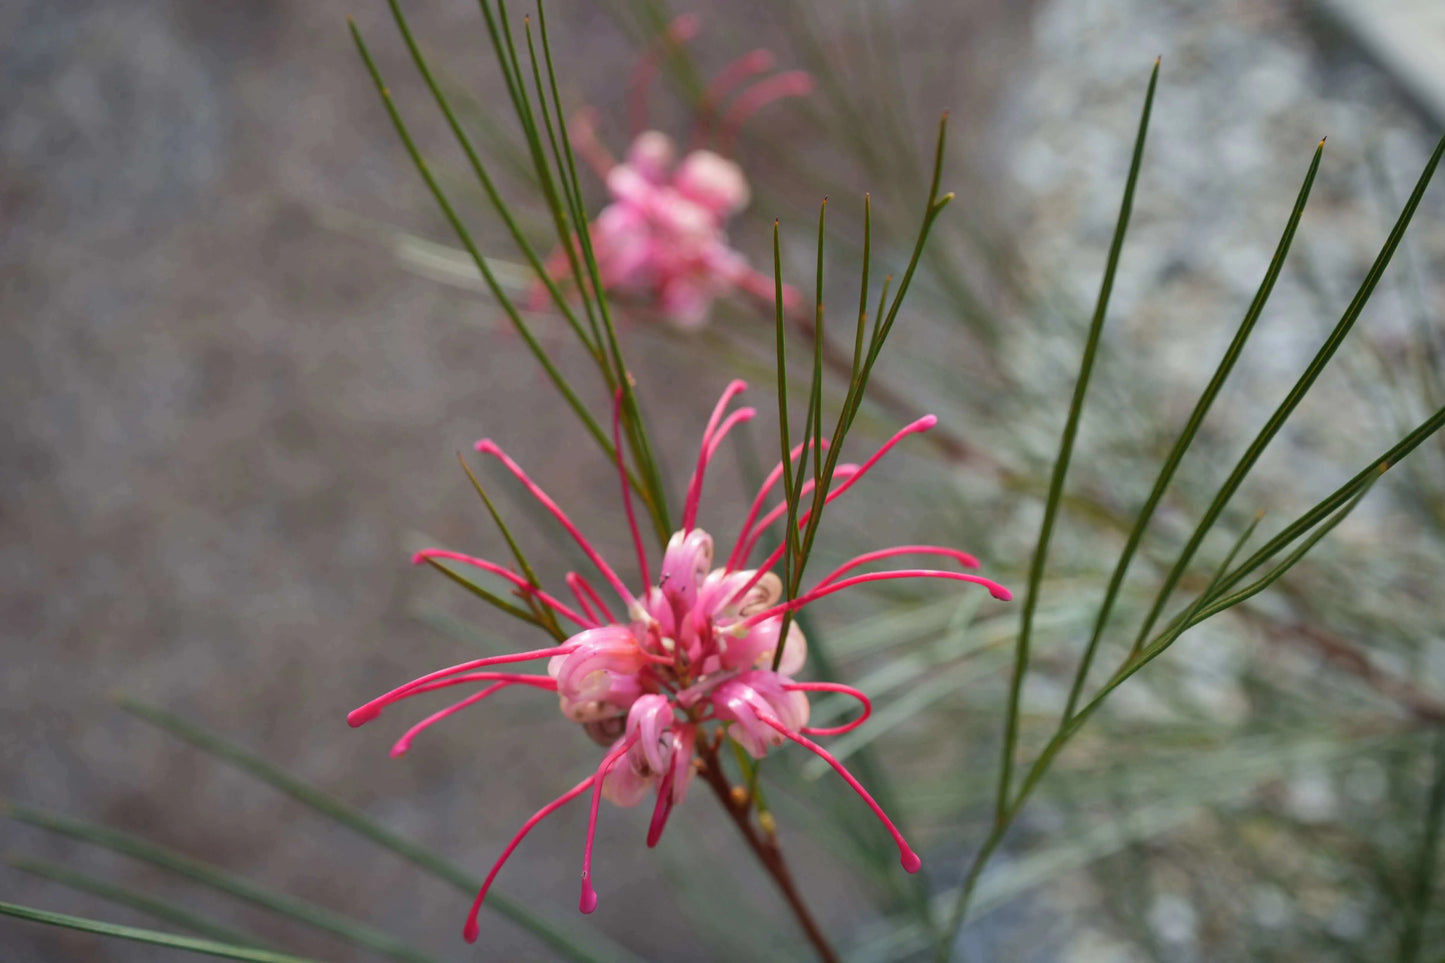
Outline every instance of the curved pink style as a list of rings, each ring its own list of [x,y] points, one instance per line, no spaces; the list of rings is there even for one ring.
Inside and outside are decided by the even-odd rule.
[[[348,724],[357,728],[379,716],[382,708],[423,684],[449,676],[490,665],[518,663],[570,653],[573,646],[563,645],[525,652],[489,657],[473,660],[427,674],[372,700],[348,714]]]
[[[848,490],[880,461],[897,444],[910,435],[929,430],[937,423],[937,418],[930,414],[918,419],[898,431],[855,471],[848,475],[839,486],[830,490],[824,500],[824,505],[830,504]],[[754,581],[780,561],[787,543],[778,546],[758,568]],[[800,513],[797,524],[801,528],[811,518],[811,509]],[[750,582],[741,591],[745,591],[754,583]]]
[[[582,913],[589,914],[597,908],[598,898],[591,882],[591,865],[596,825],[598,817],[603,783],[608,773],[617,763],[636,740],[637,736],[629,736],[607,753],[592,780],[593,791],[584,853],[583,868],[581,876],[581,894],[579,900],[579,908]]]
[[[479,935],[478,914],[492,883],[502,867],[522,840],[534,826],[556,810],[581,794],[596,781],[596,776],[590,776],[545,806],[525,822],[522,827],[513,837],[489,873],[474,900],[469,911],[464,928],[464,939],[470,943],[476,941]]]
[[[720,104],[744,81],[771,70],[775,64],[775,56],[767,49],[757,49],[734,60],[723,69],[706,88],[700,101],[690,144],[694,147],[700,146],[708,135],[712,120]]]
[[[923,569],[910,569],[880,572],[851,577],[814,590],[788,602],[748,617],[742,624],[751,625],[768,618],[775,617],[789,611],[794,611],[818,599],[850,587],[868,582],[909,578],[933,578],[962,581],[981,585],[987,588],[994,597],[1002,601],[1011,601],[1011,592],[1003,586],[984,577],[963,573]]]
[[[489,439],[482,439],[473,446],[478,452],[495,456],[564,527],[603,575],[630,607],[635,600],[617,575],[559,506],[498,446]]]
[[[847,572],[870,562],[903,555],[920,554],[938,555],[952,558],[965,568],[979,568],[978,560],[970,554],[940,546],[922,545],[905,545],[862,554],[847,562],[819,581],[817,587],[822,587],[837,579]]]
[[[737,537],[733,551],[730,555],[726,567],[730,571],[738,568],[745,559],[755,541],[748,539],[758,515],[770,492],[784,476],[784,464],[780,461],[769,473],[764,480],[751,506]],[[790,461],[795,462],[800,458],[806,446],[804,442],[791,449]],[[828,439],[822,439],[820,443],[822,450],[826,451],[830,444]]]
[[[848,783],[873,811],[894,839],[899,849],[901,866],[909,873],[916,873],[921,867],[921,860],[908,844],[901,833],[872,796],[832,754],[804,736],[790,729],[771,716],[761,715],[760,720],[787,738],[808,749],[823,759]]]
[[[735,379],[728,384],[716,405],[705,428],[699,448],[699,457],[687,492],[682,528],[685,533],[694,527],[706,469],[712,454],[712,440],[726,409],[732,398],[747,388],[746,382]]]
[[[498,691],[516,685],[524,685],[555,692],[557,687],[555,681],[547,677],[515,676],[496,683],[485,689],[436,712],[409,728],[393,747],[390,754],[394,759],[404,755],[409,749],[412,742],[421,732],[438,722],[461,710],[481,701]]]
[[[746,544],[742,548],[742,557],[749,555],[766,529],[784,515],[788,510],[788,504],[786,500],[778,503],[757,521]],[[846,479],[857,473],[860,469],[858,465],[844,463],[837,465],[834,472],[835,478]],[[799,490],[800,503],[803,498],[813,493],[816,486],[814,479],[807,479]],[[760,571],[768,570],[775,561],[770,561],[760,567]],[[800,520],[805,522],[809,511],[801,511]]]
[[[821,728],[808,727],[798,730],[804,734],[827,736],[840,735],[856,729],[869,719],[872,713],[872,702],[860,689],[841,684],[824,682],[800,683],[788,683],[783,687],[790,691],[818,691],[839,693],[848,695],[859,701],[862,707],[862,712],[857,718],[842,726]]]

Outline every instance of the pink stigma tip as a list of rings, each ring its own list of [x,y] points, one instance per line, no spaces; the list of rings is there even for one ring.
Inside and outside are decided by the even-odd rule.
[[[408,751],[410,746],[409,742],[403,741],[397,743],[390,751],[391,758],[400,758]]]
[[[479,924],[477,920],[473,919],[469,919],[465,925],[463,935],[466,942],[471,943],[475,943],[479,936]]]
[[[380,713],[379,709],[368,706],[363,706],[348,713],[347,718],[348,725],[353,728],[359,727],[378,717]]]
[[[495,453],[500,451],[495,443],[490,438],[484,438],[475,443],[474,448],[476,451],[484,453]]]
[[[420,551],[413,554],[411,561],[413,565],[419,565],[425,563],[427,559],[427,555],[425,551]]]
[[[936,416],[931,414],[928,414],[921,418],[915,423],[924,429],[930,429],[936,425],[938,420]]]
[[[991,595],[995,598],[1002,601],[1011,601],[1013,597],[1011,592],[1006,588],[1002,586],[991,586],[989,590]]]
[[[900,862],[905,870],[910,874],[917,873],[921,867],[921,858],[914,851],[909,850],[901,856]]]
[[[589,880],[585,879],[582,882],[581,894],[579,902],[579,910],[584,914],[590,914],[595,911],[598,905],[598,897]]]

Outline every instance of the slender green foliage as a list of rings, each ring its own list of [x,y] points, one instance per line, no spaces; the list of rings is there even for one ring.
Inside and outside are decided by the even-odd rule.
[[[529,585],[540,588],[540,581],[494,504],[460,452],[457,452],[458,461],[473,487],[483,502],[490,516],[502,535]],[[550,607],[539,604],[535,597],[529,594],[526,599],[532,613],[554,637],[561,637],[561,630],[554,611]]]
[[[578,338],[600,363],[600,348],[592,342],[581,326],[570,304],[545,268],[533,247],[522,233],[508,206],[503,202],[487,169],[454,112],[449,99],[439,86],[427,60],[420,51],[398,0],[388,0],[394,20],[416,67],[459,145],[465,154],[475,176],[482,187],[493,209],[502,220],[514,242]],[[564,244],[567,237],[566,227],[558,226]]]
[[[1142,646],[1199,546],[1264,450],[1308,392],[1340,346],[1362,313],[1398,246],[1445,152],[1445,137],[1441,138],[1379,254],[1341,318],[1291,389],[1253,440],[1219,490],[1168,574],[1133,644],[1136,651]]]
[[[210,865],[138,837],[105,827],[23,806],[10,806],[7,815],[12,819],[83,842],[103,847],[178,874],[202,885],[263,908],[391,958],[416,963],[432,963],[433,958],[364,923],[222,871]]]
[[[546,61],[549,81],[557,115],[557,129],[567,170],[573,184],[577,207],[577,237],[585,257],[612,359],[622,394],[623,410],[632,448],[647,481],[652,500],[651,509],[658,528],[660,543],[665,545],[672,531],[668,514],[666,493],[657,459],[651,450],[631,376],[624,361],[607,299],[603,293],[599,270],[581,203],[577,166],[560,101],[546,23],[545,5],[538,0],[538,14],[544,57]],[[506,5],[498,4],[504,12]]]
[[[469,897],[479,888],[481,881],[453,863],[390,830],[356,810],[246,750],[158,708],[124,696],[117,701],[121,709],[242,770],[334,822],[398,856]],[[638,963],[638,958],[600,933],[571,922],[551,919],[526,904],[492,888],[484,907],[518,924],[567,958],[592,963]]]
[[[551,359],[500,285],[486,260],[481,254],[464,223],[437,181],[411,135],[395,104],[375,62],[353,21],[350,26],[354,41],[396,130],[413,162],[439,207],[478,268],[491,292],[559,392],[609,459],[615,457],[611,443],[589,410]]]
[[[1153,488],[1139,512],[1111,576],[1088,643],[1073,682],[1063,714],[1065,722],[1072,715],[1083,689],[1096,652],[1129,566],[1158,505],[1224,383],[1228,378],[1267,302],[1282,268],[1305,207],[1321,160],[1324,143],[1323,139],[1316,150],[1284,231],[1261,284],[1230,344],[1162,466]]]
[[[55,926],[215,957],[259,963],[320,963],[312,959],[260,949],[110,923],[8,903],[0,902],[0,914]]]
[[[1334,492],[1327,496],[1272,538],[1222,581],[1220,588],[1224,590],[1231,587],[1351,499],[1363,487],[1369,485],[1382,469],[1386,469],[1398,463],[1422,443],[1445,427],[1445,407],[1441,407],[1400,441],[1361,470]]]
[[[1002,822],[1008,809],[1019,728],[1019,707],[1023,684],[1029,668],[1031,634],[1050,542],[1060,503],[1086,394],[1131,213],[1159,71],[1157,59],[1150,77],[1115,231],[1111,243],[1099,295],[1083,351],[1080,371],[1069,407],[1058,455],[1054,464],[1038,540],[1031,561],[1009,695],[995,808],[995,822]]]
[[[521,621],[533,624],[558,638],[562,638],[561,630],[555,624],[551,625],[545,622],[534,612],[523,609],[484,588],[473,581],[434,559],[429,557],[422,559],[425,563],[468,591],[509,615]]]
[[[947,134],[947,114],[940,119],[929,193],[920,227],[910,259],[885,317],[880,311],[860,362],[857,351],[862,349],[862,338],[855,336],[854,371],[826,453],[821,451],[822,366],[824,333],[823,326],[822,281],[825,209],[820,213],[817,272],[817,309],[814,326],[814,371],[804,438],[804,455],[797,477],[784,476],[788,503],[788,526],[784,536],[789,547],[784,554],[784,598],[790,601],[798,596],[805,565],[811,554],[843,445],[863,402],[870,376],[899,312],[936,219],[953,197],[952,193],[938,196]],[[814,478],[813,499],[801,539],[797,538],[803,473],[810,436],[813,444]],[[782,314],[779,300],[778,355],[780,386],[786,380],[786,360],[782,345]],[[865,250],[871,249],[871,204],[865,197]],[[780,664],[789,620],[785,614],[780,644],[774,655],[774,667]],[[787,418],[785,393],[780,392],[780,420]],[[791,449],[785,447],[783,456],[786,467]],[[891,274],[882,287],[885,299]],[[860,317],[860,333],[865,321]]]
[[[1011,792],[1009,773],[1003,773],[996,796],[994,822],[957,891],[935,951],[937,960],[948,960],[983,870],[1016,817],[1064,747],[1117,688],[1160,655],[1191,627],[1241,604],[1279,580],[1358,505],[1382,473],[1445,425],[1445,409],[1436,412],[1329,496],[1320,501],[1237,566],[1233,562],[1260,522],[1258,515],[1239,536],[1202,591],[1157,634],[1149,635],[1170,591],[1176,586],[1195,550],[1220,519],[1224,504],[1248,475],[1263,448],[1303,398],[1363,310],[1401,238],[1445,149],[1444,139],[1431,158],[1378,258],[1336,328],[1231,474],[1169,574],[1143,629],[1126,659],[1095,694],[1079,705],[1089,664],[1122,581],[1125,568],[1174,470],[1191,445],[1208,406],[1224,382],[1276,279],[1294,233],[1321,157],[1318,148],[1284,234],[1249,312],[1166,461],[1153,492],[1133,524],[1129,540],[1104,595],[1104,603],[1057,729],[1026,771],[1017,792]],[[1096,316],[1085,350],[1085,375],[1093,349],[1126,220],[1158,69],[1157,62],[1143,113],[1134,162]],[[1026,621],[1020,637],[1008,717],[1012,733],[1016,733],[1018,693],[1027,659]],[[1048,537],[1043,532],[1032,563],[1026,617],[1036,603]],[[1043,528],[1047,532],[1062,491],[1062,473],[1057,461]],[[1295,542],[1299,545],[1244,586],[1238,585]],[[1083,400],[1081,376],[1070,410],[1070,423],[1076,422]],[[1011,766],[1012,746],[1005,745],[1005,765]]]
[[[665,491],[615,332],[591,244],[577,174],[553,72],[543,9],[538,10],[551,97],[556,109],[555,124],[527,22],[527,42],[539,110],[534,112],[504,4],[499,2],[494,11],[489,0],[480,4],[495,53],[562,251],[567,258],[589,324],[585,327],[517,224],[413,35],[398,0],[388,0],[394,19],[415,64],[495,212],[500,216],[539,283],[544,287],[599,370],[609,393],[622,390],[625,428],[640,474],[626,468],[663,544],[670,533]],[[354,23],[352,34],[392,121],[415,166],[492,293],[547,374],[609,460],[618,457],[600,425],[530,329],[477,248],[469,232],[418,149]],[[543,146],[539,115],[556,165],[555,174]]]
[[[151,916],[190,931],[204,938],[244,946],[261,946],[261,942],[254,937],[214,922],[172,903],[144,895],[92,875],[74,870],[62,865],[22,856],[9,856],[6,861],[15,869]]]
[[[1382,467],[1368,485],[1361,486],[1357,494],[1328,520],[1313,531],[1296,550],[1254,582],[1231,594],[1213,599],[1220,594],[1220,584],[1226,580],[1222,575],[1216,577],[1211,584],[1211,591],[1201,596],[1201,602],[1196,602],[1179,621],[1180,631],[1239,604],[1262,591],[1278,579],[1308,553],[1311,548],[1350,513],[1368,491],[1375,480],[1385,471]],[[1163,636],[1171,642],[1177,633],[1167,632]],[[1161,643],[1155,642],[1148,648],[1157,649]],[[1202,604],[1204,600],[1210,600],[1208,605]]]

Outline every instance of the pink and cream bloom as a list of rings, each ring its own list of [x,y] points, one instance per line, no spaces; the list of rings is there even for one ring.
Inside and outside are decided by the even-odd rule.
[[[752,269],[742,255],[731,247],[724,227],[751,200],[751,190],[741,167],[726,155],[744,121],[762,107],[781,98],[805,95],[812,90],[812,78],[803,71],[787,71],[761,77],[773,68],[773,54],[757,49],[726,66],[702,96],[689,147],[681,155],[671,137],[647,125],[647,90],[669,48],[693,38],[698,29],[696,16],[679,16],[635,66],[628,92],[634,139],[620,163],[613,158],[596,135],[594,112],[582,111],[572,126],[572,143],[605,184],[610,200],[590,225],[590,237],[602,287],[607,292],[655,310],[678,328],[693,330],[706,323],[714,301],[737,290],[770,304],[775,296],[773,280]],[[569,264],[561,252],[549,261],[548,271],[560,278]],[[791,308],[801,300],[791,287],[784,292]],[[533,303],[541,304],[541,290],[536,291]],[[717,150],[702,145],[711,141]]]
[[[477,912],[500,869],[533,826],[570,800],[590,793],[590,813],[583,858],[581,911],[591,913],[598,903],[591,876],[594,833],[602,799],[626,808],[653,799],[647,843],[655,846],[703,759],[698,750],[730,738],[756,759],[792,742],[820,756],[861,796],[896,842],[904,869],[917,872],[921,861],[877,802],[838,760],[810,737],[838,735],[864,723],[872,709],[864,693],[843,684],[797,681],[806,661],[807,641],[789,614],[848,587],[879,580],[929,578],[979,584],[1001,601],[1011,598],[1005,587],[969,571],[925,568],[871,570],[873,563],[901,556],[934,556],[971,570],[979,564],[969,554],[939,545],[906,545],[869,552],[848,561],[791,600],[783,599],[783,584],[773,569],[783,557],[779,548],[754,567],[748,563],[765,529],[788,511],[777,491],[785,469],[778,463],[761,485],[725,559],[719,559],[713,537],[697,525],[707,467],[731,429],[756,415],[753,408],[728,409],[746,385],[736,380],[727,387],[706,426],[685,500],[681,528],[672,535],[654,572],[637,523],[626,472],[617,465],[642,590],[635,592],[571,519],[505,452],[489,439],[476,443],[477,450],[498,460],[571,535],[615,599],[611,602],[579,572],[565,577],[575,606],[496,563],[450,551],[425,550],[413,560],[447,560],[483,569],[509,582],[518,595],[545,607],[574,629],[558,644],[520,653],[471,660],[432,672],[367,702],[347,716],[354,727],[375,719],[386,707],[417,695],[462,685],[476,690],[407,729],[392,751],[400,756],[426,728],[502,690],[522,685],[555,693],[562,713],[606,749],[596,771],[527,819],[491,869],[469,913],[464,933],[469,942],[478,936]],[[937,420],[928,415],[901,429],[861,465],[838,465],[825,504],[845,495],[887,452],[908,436],[929,430]],[[810,692],[846,693],[860,702],[861,715],[847,724],[830,728],[809,728]],[[547,659],[545,674],[514,672],[510,668]],[[620,453],[619,410],[614,407],[613,434]],[[796,462],[806,453],[800,445],[790,453]]]

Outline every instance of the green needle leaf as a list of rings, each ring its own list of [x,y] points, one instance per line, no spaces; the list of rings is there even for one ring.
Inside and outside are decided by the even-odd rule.
[[[486,259],[482,256],[465,225],[438,183],[418,148],[391,97],[388,89],[355,23],[350,22],[353,39],[396,130],[420,175],[461,242],[473,259],[493,296],[499,303],[554,385],[609,459],[615,458],[611,442],[565,378],[554,364],[499,283]]]
[[[501,198],[485,166],[459,121],[447,97],[435,79],[427,61],[417,45],[398,0],[388,0],[393,18],[418,70],[459,145],[463,150],[473,171],[494,209],[505,225],[514,242],[523,254],[539,282],[543,284],[557,307],[580,340],[600,363],[600,348],[590,340],[565,297],[558,288],[533,248],[519,228],[509,208]],[[559,223],[559,232],[565,246],[567,229]],[[544,190],[550,185],[543,180]]]
[[[1131,562],[1154,512],[1185,454],[1189,449],[1211,406],[1232,370],[1265,307],[1281,270],[1303,213],[1320,164],[1324,143],[1323,139],[1316,150],[1286,226],[1264,278],[1233,339],[1190,415],[1183,430],[1165,460],[1153,488],[1140,511],[1109,581],[1092,633],[1075,676],[1063,714],[1065,723],[1075,710],[1112,609]]]
[[[1006,712],[1001,764],[996,792],[993,827],[967,870],[936,946],[935,961],[947,961],[964,920],[980,874],[1000,842],[1030,787],[1027,780],[1012,806],[1009,799],[1018,737],[1021,692],[1030,657],[1030,640],[1048,546],[1060,502],[1077,426],[1128,224],[1159,73],[1157,58],[1150,76],[1120,210],[1083,356],[1051,480],[1038,542],[1031,563]]]
[[[228,928],[166,901],[150,897],[116,885],[94,876],[51,862],[20,856],[11,856],[5,861],[16,869],[129,908],[183,928],[206,938],[239,945],[259,946],[261,941],[250,935]]]
[[[666,491],[657,460],[652,451],[636,396],[631,375],[623,358],[607,299],[603,291],[598,264],[593,250],[585,216],[581,209],[580,189],[575,189],[577,209],[575,216],[577,233],[592,282],[622,396],[624,420],[633,452],[647,481],[648,505],[653,516],[661,544],[665,545],[672,532],[667,505]],[[556,109],[557,134],[560,138],[566,163],[565,169],[575,186],[579,183],[575,159],[560,101],[547,28],[544,4],[538,0],[537,12],[551,95]],[[499,4],[504,16],[506,4]]]
[[[488,495],[459,451],[456,457],[478,495],[484,503],[494,523],[502,534],[528,583],[533,586],[540,586],[540,581]],[[548,607],[539,604],[530,596],[527,600],[533,613],[555,636],[562,637],[560,628],[557,624],[555,613]]]
[[[1220,585],[1220,590],[1227,590],[1278,552],[1298,538],[1355,496],[1362,488],[1371,484],[1380,471],[1397,464],[1423,442],[1445,426],[1445,407],[1442,407],[1399,442],[1364,468],[1334,492],[1321,501],[1260,548],[1235,570],[1224,578]]]
[[[522,621],[533,624],[551,633],[561,641],[565,636],[556,625],[549,626],[534,614],[509,602],[448,567],[431,558],[424,558],[424,562],[444,575],[449,579],[500,610]]]
[[[216,957],[260,963],[319,963],[312,959],[264,950],[193,938],[163,932],[132,927],[47,911],[0,901],[0,914],[61,927]]]
[[[1262,591],[1288,571],[1322,538],[1349,515],[1368,492],[1373,482],[1384,472],[1382,468],[1370,485],[1362,486],[1359,492],[1329,520],[1317,529],[1292,553],[1258,580],[1230,595],[1213,602],[1183,620],[1181,624],[1186,628],[1203,621],[1218,613],[1235,606]],[[1224,580],[1216,576],[1215,585]],[[1156,646],[1151,644],[1150,651],[1154,651]]]
[[[1156,59],[1149,81],[1119,215],[1110,248],[1099,295],[1085,345],[1080,369],[1051,479],[1037,546],[1032,557],[1010,690],[995,811],[996,822],[1003,822],[1008,807],[1018,736],[1019,705],[1023,683],[1029,667],[1031,633],[1050,541],[1060,502],[1087,389],[1131,213],[1159,72],[1159,63]],[[954,931],[961,922],[959,917],[952,925]]]
[[[356,810],[238,746],[158,708],[123,696],[116,701],[121,709],[193,745],[204,752],[237,767],[315,811],[415,865],[431,875],[447,883],[469,897],[479,889],[482,881],[455,865],[385,827]],[[642,963],[638,957],[594,930],[547,917],[493,888],[489,893],[483,908],[496,912],[524,928],[570,959],[595,963]]]
[[[179,874],[205,886],[329,933],[351,943],[409,963],[436,963],[434,958],[409,947],[387,934],[358,921],[308,902],[254,883],[139,837],[79,820],[21,806],[10,806],[6,814],[11,818],[70,838],[100,846]]]
[[[1264,450],[1311,388],[1357,321],[1394,254],[1445,151],[1445,138],[1443,136],[1421,174],[1411,195],[1379,254],[1341,318],[1300,377],[1252,442],[1218,492],[1167,576],[1135,641],[1134,650],[1140,649],[1197,550],[1230,499],[1249,473]]]

